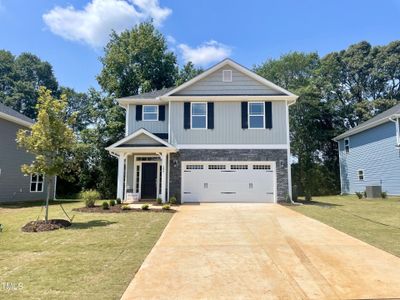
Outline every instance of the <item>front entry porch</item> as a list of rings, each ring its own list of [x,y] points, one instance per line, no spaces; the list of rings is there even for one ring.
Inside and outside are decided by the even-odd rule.
[[[153,200],[160,198],[163,203],[167,201],[168,179],[170,153],[177,152],[177,149],[164,140],[151,133],[144,129],[141,129],[107,148],[111,155],[115,156],[118,160],[117,197],[123,200]]]

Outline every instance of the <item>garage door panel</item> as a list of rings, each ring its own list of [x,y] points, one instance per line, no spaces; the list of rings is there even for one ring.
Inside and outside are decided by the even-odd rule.
[[[195,166],[193,163],[183,163],[183,176],[182,180],[183,198],[183,202],[274,202],[274,189],[275,173],[271,162],[251,162],[247,163],[231,162],[226,163],[216,162],[197,162]],[[185,166],[190,166],[188,170]]]

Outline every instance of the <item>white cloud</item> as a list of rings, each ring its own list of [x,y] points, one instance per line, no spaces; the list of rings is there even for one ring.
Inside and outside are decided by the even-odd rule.
[[[232,51],[231,47],[225,45],[214,40],[210,40],[195,48],[190,47],[186,44],[179,44],[178,46],[182,54],[183,59],[185,63],[190,61],[196,65],[205,67],[214,62],[219,61],[229,56]]]
[[[167,35],[166,38],[167,42],[173,45],[174,44],[176,44],[176,40],[173,36],[169,35]]]
[[[62,37],[67,40],[84,42],[95,48],[103,46],[107,43],[111,30],[115,30],[118,33],[148,19],[152,18],[156,26],[160,26],[162,23],[172,12],[169,8],[161,8],[158,0],[92,0],[81,10],[76,9],[72,6],[62,7],[56,6],[47,13],[43,15],[43,20],[53,33]]]

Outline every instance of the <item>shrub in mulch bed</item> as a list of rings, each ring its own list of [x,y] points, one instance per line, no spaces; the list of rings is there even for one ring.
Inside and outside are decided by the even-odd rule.
[[[43,221],[45,220],[32,221],[23,226],[21,229],[24,232],[39,232],[55,230],[71,226],[71,224],[69,221],[62,219],[52,219],[47,221]]]
[[[144,210],[140,208],[131,208],[127,209],[122,207],[126,205],[121,205],[117,204],[114,206],[110,206],[109,209],[104,209],[100,206],[75,208],[72,210],[75,211],[87,213],[119,213],[140,212],[153,212],[168,213],[172,213],[176,211],[172,209],[169,210],[153,209],[150,208],[146,210]]]

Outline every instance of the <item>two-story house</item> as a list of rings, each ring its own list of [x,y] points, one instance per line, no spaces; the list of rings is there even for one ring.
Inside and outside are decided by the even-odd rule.
[[[5,105],[0,102],[0,202],[14,202],[40,200],[45,200],[47,193],[47,178],[41,174],[37,174],[25,175],[21,170],[22,164],[30,164],[34,157],[18,146],[16,140],[18,129],[28,129],[34,124],[33,120],[25,116]],[[55,185],[50,192],[54,198]]]
[[[139,199],[155,199],[159,197],[164,201],[174,195],[180,203],[191,202],[277,202],[291,195],[290,152],[288,107],[296,101],[297,96],[254,73],[230,59],[226,59],[189,81],[179,86],[118,99],[119,104],[126,109],[126,137],[106,149],[118,159],[118,172],[117,197],[124,199],[130,194],[137,195]]]
[[[382,190],[386,192],[390,195],[400,195],[400,132],[399,128],[400,108],[399,104],[383,112],[336,137],[334,140],[338,143],[341,186],[341,194],[346,194],[365,191],[367,186],[381,186]]]

